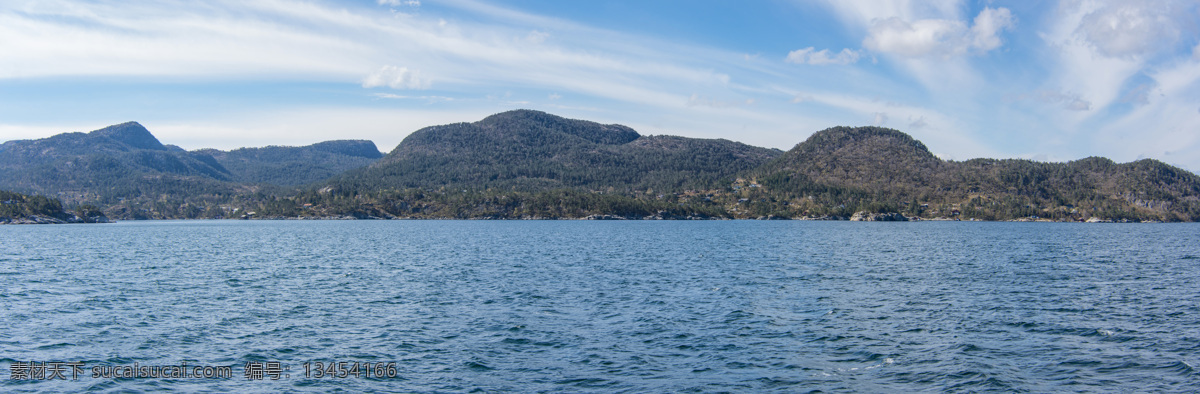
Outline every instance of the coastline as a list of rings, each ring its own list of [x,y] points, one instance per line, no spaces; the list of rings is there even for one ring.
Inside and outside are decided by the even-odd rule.
[[[942,218],[929,218],[909,217],[904,220],[853,220],[842,217],[778,217],[736,218],[710,217],[673,218],[659,217],[626,217],[614,215],[592,215],[585,217],[543,217],[539,216],[507,218],[493,217],[475,217],[465,218],[443,217],[385,217],[367,216],[363,217],[345,216],[311,216],[295,217],[271,216],[244,218],[190,218],[109,220],[100,222],[64,221],[52,218],[43,218],[39,221],[25,219],[11,222],[0,218],[0,225],[11,224],[71,224],[136,222],[205,221],[353,221],[357,220],[374,221],[441,221],[445,220],[478,221],[821,221],[844,222],[962,222],[995,223],[1015,222],[1030,223],[1113,223],[1136,224],[1173,223],[1159,221],[1111,220],[1073,221],[1023,218],[1006,220],[997,220]]]

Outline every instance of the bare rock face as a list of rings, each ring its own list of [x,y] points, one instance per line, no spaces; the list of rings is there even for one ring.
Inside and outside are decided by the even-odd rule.
[[[889,213],[871,213],[864,211],[858,211],[849,219],[852,221],[909,221],[909,219],[901,214],[893,212]]]

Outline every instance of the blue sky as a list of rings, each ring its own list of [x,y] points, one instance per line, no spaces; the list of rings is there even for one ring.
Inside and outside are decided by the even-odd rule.
[[[1102,155],[1120,162],[1152,158],[1200,172],[1200,6],[1194,1],[786,1],[655,1],[429,0],[101,1],[10,0],[0,6],[0,140],[39,138],[67,131],[87,131],[130,120],[142,122],[162,141],[189,149],[308,144],[331,139],[371,139],[386,153],[414,130],[437,124],[474,121],[506,109],[529,108],[575,118],[628,125],[643,133],[733,140],[787,150],[818,130],[839,125],[880,125],[910,133],[944,159],[989,157],[1063,161]]]

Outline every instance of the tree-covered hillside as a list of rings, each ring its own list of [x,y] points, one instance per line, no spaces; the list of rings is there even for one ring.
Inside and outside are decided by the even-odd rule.
[[[713,188],[728,182],[735,174],[758,166],[782,152],[776,150],[760,148],[725,140],[709,140],[662,136],[646,137],[627,127],[564,118],[536,111],[520,110],[497,114],[474,123],[462,123],[424,128],[408,136],[396,149],[372,166],[349,172],[330,181],[329,187],[362,191],[381,189],[437,188],[444,187],[533,191],[565,188],[626,193],[650,190],[664,191]]]
[[[89,205],[80,206],[74,213],[64,210],[61,201],[43,196],[33,196],[0,190],[0,224],[23,223],[84,223],[107,222],[107,218],[97,207]]]
[[[1200,179],[1196,175],[1154,160],[1120,164],[1101,158],[1089,158],[1066,163],[1048,163],[1011,159],[1006,160],[978,159],[962,162],[943,161],[930,153],[923,144],[896,130],[868,127],[855,128],[837,127],[819,132],[775,160],[746,174],[746,178],[762,184],[761,193],[776,201],[766,205],[758,198],[760,209],[791,216],[845,215],[861,210],[876,212],[897,212],[920,217],[953,217],[998,220],[1022,218],[1045,218],[1061,220],[1078,220],[1090,218],[1179,221],[1200,219]]]
[[[811,218],[844,219],[869,213],[889,213],[886,218],[1077,221],[1081,220],[1200,221],[1200,176],[1151,159],[1119,164],[1099,157],[1063,163],[986,159],[959,162],[939,160],[920,142],[899,131],[875,127],[836,127],[818,132],[786,152],[728,141],[667,136],[642,136],[629,127],[564,118],[538,111],[518,110],[493,115],[476,122],[427,127],[413,133],[384,157],[370,141],[332,141],[306,146],[187,151],[161,143],[138,123],[126,123],[87,133],[69,133],[34,141],[11,141],[0,145],[0,188],[59,198],[67,205],[94,204],[118,219],[351,217],[360,218]]]
[[[255,184],[259,183],[282,186],[297,186],[321,181],[349,170],[364,167],[383,157],[373,142],[364,140],[339,140],[323,142],[302,147],[271,146],[259,148],[243,148],[232,150],[227,152],[213,149],[200,150],[195,152],[213,157],[221,166],[228,170],[232,181]]]
[[[303,147],[244,148],[230,152],[209,149],[191,152],[162,143],[140,124],[129,122],[86,133],[66,133],[43,139],[10,141],[0,145],[0,188],[41,195],[54,196],[69,205],[92,204],[100,206],[114,218],[139,219],[220,217],[240,216],[242,211],[294,193],[293,186],[319,181],[349,169],[366,166],[383,155],[368,141],[331,141]]]

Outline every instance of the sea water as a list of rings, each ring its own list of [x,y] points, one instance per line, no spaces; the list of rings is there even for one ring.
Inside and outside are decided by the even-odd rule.
[[[181,391],[610,392],[980,392],[1132,391],[1191,392],[1200,385],[1200,224],[920,223],[748,221],[137,221],[91,225],[0,226],[0,391]],[[28,366],[56,367],[63,378],[30,377]],[[219,375],[210,377],[166,375],[174,367]]]

